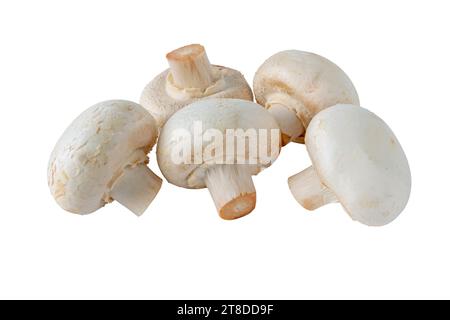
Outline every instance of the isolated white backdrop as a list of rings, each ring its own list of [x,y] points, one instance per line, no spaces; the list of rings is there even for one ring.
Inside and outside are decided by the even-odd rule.
[[[1,112],[0,241],[0,298],[375,298],[450,298],[450,211],[448,207],[449,189],[449,90],[450,58],[448,1],[149,1],[17,1],[0,1],[0,108]],[[202,43],[206,48],[211,62],[241,70],[250,83],[258,66],[272,54],[285,49],[297,49],[315,52],[329,58],[345,70],[356,86],[363,106],[376,112],[390,125],[401,142],[409,159],[413,177],[413,187],[409,204],[401,216],[387,227],[370,228],[351,221],[339,204],[333,204],[311,213],[301,208],[290,194],[286,179],[310,164],[303,145],[292,144],[285,148],[273,166],[254,178],[258,195],[257,208],[251,215],[233,222],[220,220],[207,190],[186,190],[164,183],[160,193],[144,215],[139,219],[115,202],[90,216],[78,216],[60,210],[49,193],[46,178],[47,161],[52,148],[63,131],[81,111],[97,102],[109,99],[138,100],[142,89],[153,77],[167,67],[164,53],[189,43]],[[153,152],[149,166],[159,174]]]

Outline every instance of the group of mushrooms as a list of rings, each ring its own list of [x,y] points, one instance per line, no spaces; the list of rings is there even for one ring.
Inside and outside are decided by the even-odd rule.
[[[349,77],[334,63],[316,54],[294,50],[280,52],[267,59],[259,68],[254,78],[253,93],[241,72],[225,67],[210,64],[203,45],[193,44],[172,51],[166,55],[170,68],[155,77],[144,89],[139,104],[123,100],[112,100],[99,103],[84,111],[66,130],[55,146],[48,165],[48,182],[52,195],[63,209],[78,214],[88,214],[115,200],[137,215],[142,215],[161,188],[162,180],[150,170],[148,154],[157,141],[157,159],[161,171],[168,182],[184,188],[208,188],[221,218],[229,220],[245,216],[255,208],[257,194],[251,177],[272,164],[258,160],[252,164],[219,163],[205,159],[200,163],[174,163],[170,157],[170,152],[182,142],[177,135],[180,128],[192,133],[194,121],[202,121],[204,131],[211,127],[223,133],[230,128],[278,129],[279,135],[276,153],[289,142],[304,143],[311,159],[312,166],[289,178],[288,183],[293,196],[306,209],[313,210],[332,202],[340,202],[351,218],[369,226],[381,226],[393,221],[407,205],[411,187],[411,175],[407,159],[395,135],[382,119],[360,106],[357,93]]]

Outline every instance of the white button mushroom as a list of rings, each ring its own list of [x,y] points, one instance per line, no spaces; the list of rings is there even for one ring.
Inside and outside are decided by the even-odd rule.
[[[221,66],[211,65],[209,61],[203,46],[196,44],[191,45],[185,46],[168,53],[166,57],[169,63],[170,68],[160,74],[151,81],[144,89],[141,96],[140,103],[144,107],[153,115],[157,122],[158,126],[162,126],[172,114],[181,108],[199,99],[208,97],[215,98],[235,98],[253,101],[253,95],[251,89],[242,74],[235,70]]]
[[[280,52],[272,56],[263,63],[255,74],[253,86],[256,101],[267,108],[277,120],[282,131],[283,145],[291,141],[303,142],[305,130],[314,115],[323,109],[339,103],[345,103],[359,105],[358,95],[349,77],[335,64],[321,56],[311,53],[294,50]]]
[[[280,130],[274,118],[262,107],[252,102],[238,99],[207,99],[198,101],[180,110],[169,119],[161,130],[157,151],[158,163],[162,173],[170,183],[186,188],[208,188],[214,201],[220,216],[227,220],[239,218],[249,213],[255,208],[256,196],[254,185],[251,176],[257,174],[262,168],[267,167],[277,158],[280,148]]]
[[[331,202],[340,202],[347,212],[353,219],[370,226],[382,226],[392,221],[399,215],[406,205],[410,194],[411,184],[411,175],[407,159],[401,146],[391,129],[378,117],[364,108],[341,104],[326,109],[317,114],[310,123],[306,133],[305,141],[313,166],[289,178],[289,186],[293,195],[300,204],[307,209],[312,210]]]
[[[143,107],[133,102],[118,100],[113,100],[96,104],[85,111],[69,126],[57,143],[51,155],[48,168],[48,183],[52,194],[60,206],[67,211],[79,214],[87,214],[95,211],[115,199],[137,215],[141,215],[151,202],[159,191],[162,181],[147,167],[148,159],[147,155],[154,144],[157,137],[157,127],[154,119]]]

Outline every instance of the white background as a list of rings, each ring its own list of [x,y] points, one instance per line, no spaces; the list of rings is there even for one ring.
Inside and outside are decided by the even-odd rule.
[[[450,23],[448,1],[159,1],[7,1],[0,2],[0,109],[1,113],[0,238],[0,298],[403,298],[450,298],[450,262],[449,157]],[[381,228],[370,228],[352,221],[337,203],[311,213],[301,208],[288,189],[286,178],[310,165],[304,145],[292,144],[284,149],[276,163],[254,179],[258,194],[257,208],[251,215],[236,221],[223,221],[218,217],[208,191],[182,189],[165,182],[158,196],[140,219],[115,202],[89,216],[72,215],[59,208],[48,191],[46,172],[50,152],[62,132],[81,111],[99,101],[118,98],[137,101],[145,84],[167,67],[165,53],[189,43],[202,43],[206,48],[211,62],[241,70],[250,83],[258,66],[271,55],[284,49],[299,49],[318,53],[337,63],[350,76],[358,91],[362,105],[380,115],[394,130],[409,159],[413,178],[413,188],[408,206],[396,222]],[[160,175],[153,152],[149,166]]]

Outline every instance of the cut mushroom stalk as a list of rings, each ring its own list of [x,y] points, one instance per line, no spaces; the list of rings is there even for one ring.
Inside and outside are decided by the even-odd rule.
[[[205,179],[205,184],[210,192],[219,214],[223,219],[230,220],[239,218],[248,214],[255,208],[256,200],[256,191],[252,179],[252,171],[248,165],[218,165],[208,169]]]
[[[192,88],[205,89],[211,85],[214,82],[211,65],[206,54],[204,47],[198,44],[193,44],[191,45],[185,46],[168,53],[166,57],[170,66],[170,73],[173,79],[173,83],[179,88]]]
[[[142,164],[134,167],[125,168],[122,175],[116,180],[111,191],[110,196],[138,216],[142,215],[146,209],[153,200],[161,188],[162,180],[149,169],[146,165]]]
[[[282,104],[275,103],[271,104],[268,110],[274,117],[280,126],[282,134],[282,142],[283,146],[287,144],[300,136],[304,134],[304,127],[302,123],[298,117],[297,117],[295,112],[291,110]]]
[[[312,166],[291,177],[288,180],[289,187],[296,200],[307,210],[314,210],[327,204],[331,203],[338,202],[336,195],[326,186],[322,182],[315,169]]]

